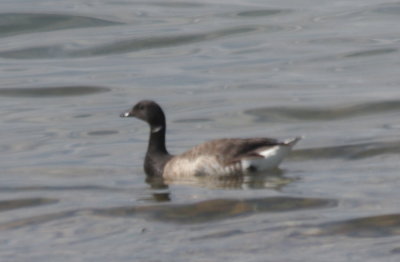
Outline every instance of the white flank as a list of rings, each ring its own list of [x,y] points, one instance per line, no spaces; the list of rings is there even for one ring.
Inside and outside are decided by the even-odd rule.
[[[268,148],[265,150],[258,153],[264,158],[258,157],[260,158],[249,158],[241,160],[243,173],[249,172],[249,167],[253,167],[256,171],[260,171],[272,169],[277,168],[282,161],[287,155],[291,150],[294,145],[302,138],[298,137],[293,139],[289,139],[285,141],[285,145],[281,145]]]

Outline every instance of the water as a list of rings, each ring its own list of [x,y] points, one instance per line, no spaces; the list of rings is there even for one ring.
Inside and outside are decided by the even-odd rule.
[[[0,114],[2,119],[0,145],[0,261],[327,261],[398,261],[400,252],[399,167],[399,67],[400,3],[381,0],[353,1],[180,1],[66,1],[27,0],[0,2]],[[153,98],[163,105],[167,114],[169,150],[177,154],[200,142],[219,137],[268,136],[283,138],[305,136],[277,173],[235,180],[189,181],[167,185],[146,179],[141,166],[149,132],[146,125],[139,121],[120,119],[119,114],[142,98]]]

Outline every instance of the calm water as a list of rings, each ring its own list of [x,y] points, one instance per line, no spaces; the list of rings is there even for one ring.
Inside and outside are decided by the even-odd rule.
[[[0,261],[9,261],[327,261],[399,261],[400,257],[400,136],[400,80],[399,67],[400,3],[384,0],[348,1],[132,1],[95,0],[67,1],[31,0],[17,1],[3,0],[0,4],[0,110],[1,117],[0,157]],[[178,153],[205,140],[224,136],[239,137],[268,136],[283,138],[301,135],[305,136],[278,172],[258,177],[247,177],[238,181],[187,181],[164,186],[156,181],[147,181],[141,167],[149,130],[143,122],[118,118],[120,113],[142,98],[153,98],[164,106],[168,119],[168,144],[171,152]]]

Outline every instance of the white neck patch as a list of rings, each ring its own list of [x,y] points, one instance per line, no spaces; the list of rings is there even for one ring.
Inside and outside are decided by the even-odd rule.
[[[164,128],[161,126],[156,126],[158,127],[154,127],[151,131],[152,133],[156,133],[162,130]]]

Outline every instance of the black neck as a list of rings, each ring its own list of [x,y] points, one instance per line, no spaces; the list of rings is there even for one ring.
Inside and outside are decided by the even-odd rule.
[[[164,168],[166,164],[172,157],[166,149],[165,142],[165,124],[164,126],[156,128],[151,127],[150,136],[147,152],[144,165],[144,168],[148,176],[162,176]]]
[[[166,126],[164,125],[156,127],[151,127],[150,134],[149,143],[148,145],[147,154],[155,154],[160,155],[158,154],[165,155],[169,155],[169,154],[166,148],[165,141]]]

